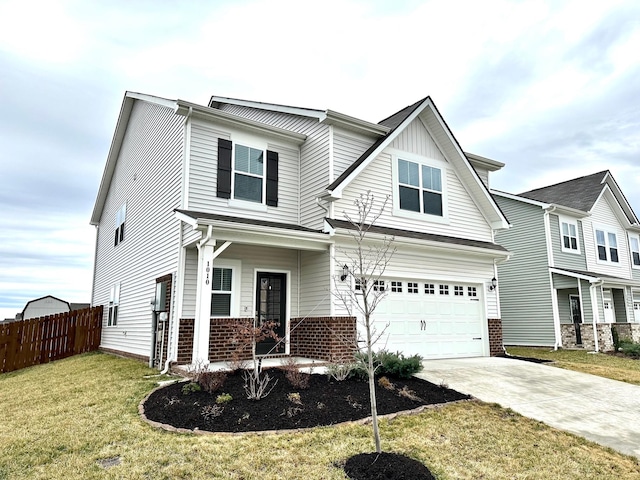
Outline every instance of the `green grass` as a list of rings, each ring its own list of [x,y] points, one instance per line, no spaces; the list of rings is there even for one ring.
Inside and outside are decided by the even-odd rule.
[[[370,426],[354,425],[318,428],[299,433],[258,435],[201,435],[172,433],[153,428],[140,419],[137,408],[141,399],[154,388],[157,377],[145,378],[155,373],[139,362],[94,352],[0,376],[0,402],[2,414],[0,425],[0,479],[42,479],[55,480],[86,479],[318,479],[345,479],[343,472],[337,465],[353,454],[373,450]],[[422,461],[442,480],[465,479],[623,479],[640,478],[640,462],[567,433],[561,432],[497,406],[475,402],[464,402],[426,411],[421,414],[380,422],[383,450],[403,453]],[[120,465],[104,469],[99,461],[119,457]]]
[[[511,355],[536,358],[555,361],[555,366],[567,369],[591,374],[640,386],[640,360],[610,355],[605,353],[592,353],[582,350],[560,350],[554,351],[548,348],[518,347],[507,347],[507,352]]]

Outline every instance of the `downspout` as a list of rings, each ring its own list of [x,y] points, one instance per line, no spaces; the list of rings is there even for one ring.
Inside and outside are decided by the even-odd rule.
[[[599,353],[599,344],[597,330],[597,322],[599,319],[598,306],[595,293],[597,287],[601,287],[605,282],[601,280],[597,280],[593,282],[592,281],[590,287],[590,291],[592,306],[592,320],[594,339],[594,349],[595,353]]]

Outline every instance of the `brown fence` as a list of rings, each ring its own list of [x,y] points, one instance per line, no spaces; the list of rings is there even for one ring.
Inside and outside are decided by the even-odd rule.
[[[8,372],[39,364],[45,363],[78,354],[99,349],[101,335],[103,307],[100,306],[37,318],[0,324],[0,373]]]

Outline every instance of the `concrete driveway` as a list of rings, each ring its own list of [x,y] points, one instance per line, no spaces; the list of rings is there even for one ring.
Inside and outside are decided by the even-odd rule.
[[[424,370],[416,375],[435,384],[445,383],[452,389],[471,395],[485,402],[497,403],[522,415],[583,437],[626,454],[640,458],[640,387],[587,374],[567,370],[547,365],[499,357],[424,361]]]

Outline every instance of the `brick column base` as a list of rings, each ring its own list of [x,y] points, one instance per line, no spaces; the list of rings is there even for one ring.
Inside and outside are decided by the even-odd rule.
[[[490,356],[504,356],[503,338],[502,333],[502,324],[501,319],[488,319],[489,339],[490,352]]]

